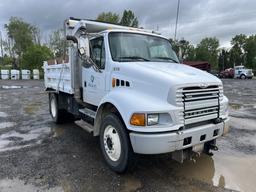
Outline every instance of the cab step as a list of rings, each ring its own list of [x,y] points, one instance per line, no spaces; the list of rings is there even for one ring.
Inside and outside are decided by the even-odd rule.
[[[88,123],[83,120],[77,120],[79,121],[75,121],[76,126],[77,125],[86,131],[90,133],[94,132],[93,131],[93,126],[92,125]]]
[[[94,119],[95,119],[96,115],[96,112],[88,108],[82,108],[84,109],[79,109],[79,112],[85,115]]]

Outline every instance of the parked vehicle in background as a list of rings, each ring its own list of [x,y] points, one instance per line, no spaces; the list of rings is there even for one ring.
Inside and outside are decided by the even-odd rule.
[[[69,59],[61,64],[44,62],[45,84],[46,90],[49,94],[49,107],[51,116],[56,123],[62,123],[68,120],[75,121],[81,127],[99,137],[101,150],[105,161],[110,168],[117,172],[122,172],[134,163],[134,154],[153,154],[172,153],[172,158],[180,162],[187,158],[190,158],[203,152],[212,156],[211,150],[217,150],[216,139],[227,133],[228,129],[228,100],[223,94],[223,86],[221,80],[206,72],[180,63],[168,39],[151,31],[93,21],[70,18],[65,23],[66,38],[72,42],[69,51]]]
[[[235,66],[234,69],[234,78],[247,79],[252,79],[252,78],[254,75],[252,71],[252,69],[248,69],[244,67],[246,66],[241,65],[239,66]]]
[[[222,78],[234,78],[234,69],[232,68],[227,68],[229,69],[225,69],[225,70],[220,72],[219,77]]]
[[[199,69],[205,71],[210,72],[211,70],[211,65],[206,61],[188,61],[184,60],[183,63],[183,64],[191,66]]]

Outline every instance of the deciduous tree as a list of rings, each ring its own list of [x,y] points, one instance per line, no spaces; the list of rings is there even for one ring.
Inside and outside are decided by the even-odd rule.
[[[24,52],[26,52],[28,48],[32,46],[34,44],[33,40],[35,40],[34,35],[38,32],[37,27],[34,26],[24,21],[20,18],[15,17],[11,17],[8,24],[5,24],[5,28],[7,32],[8,38],[6,45],[8,45],[11,53],[12,52],[12,50],[15,55],[11,54],[11,57],[12,55],[14,61],[16,60],[15,56],[18,56],[18,64],[20,64],[20,60]],[[16,63],[15,61],[12,67],[17,68]]]
[[[110,12],[104,12],[100,14],[99,14],[96,20],[104,22],[106,22],[114,24],[118,24],[120,20],[120,18],[118,14]]]
[[[202,39],[200,43],[197,45],[196,52],[196,58],[197,60],[208,61],[212,66],[212,68],[217,69],[218,67],[218,54],[219,40],[215,37],[208,37],[203,39]]]
[[[120,15],[116,13],[110,12],[105,12],[101,13],[97,16],[96,20],[104,22],[106,22],[114,24],[119,24],[125,26],[134,27],[138,27],[139,23],[137,18],[134,13],[130,10],[124,10],[122,15],[120,18]]]
[[[236,35],[236,36],[232,38],[231,43],[232,47],[230,51],[231,57],[230,56],[230,61],[232,64],[233,65],[237,65],[244,64],[245,66],[245,52],[244,48],[246,41],[247,38],[246,35],[242,34],[238,35]]]
[[[233,68],[233,65],[230,61],[230,52],[224,48],[223,47],[220,51],[218,59],[219,66],[218,64],[219,71],[224,70],[228,68]]]
[[[37,69],[41,69],[43,64],[43,61],[47,60],[53,57],[53,55],[51,51],[48,47],[39,45],[34,45],[30,46],[23,55],[22,58],[22,63],[21,68],[25,69],[29,69],[31,70],[36,68]]]
[[[195,60],[195,49],[193,45],[188,41],[183,39],[179,41],[177,40],[169,39],[170,43],[171,41],[172,47],[173,49],[180,58],[182,60],[188,60],[192,61]]]
[[[244,45],[245,56],[246,66],[249,68],[256,69],[256,35],[253,35],[249,36],[246,40],[246,41]]]
[[[50,40],[49,45],[50,48],[53,52],[55,57],[63,57],[67,54],[67,50],[68,44],[67,40],[65,39],[63,30],[59,29],[57,30],[52,32],[49,37]]]
[[[121,25],[126,26],[134,27],[138,27],[138,20],[134,13],[130,10],[124,10],[120,23]]]

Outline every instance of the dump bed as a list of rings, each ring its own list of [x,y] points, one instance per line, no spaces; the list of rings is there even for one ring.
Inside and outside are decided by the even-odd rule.
[[[44,64],[44,78],[46,90],[50,90],[59,92],[59,91],[71,94],[75,93],[72,87],[71,70],[71,66],[70,62],[65,63],[56,64],[56,62],[52,64],[52,63],[45,61]]]

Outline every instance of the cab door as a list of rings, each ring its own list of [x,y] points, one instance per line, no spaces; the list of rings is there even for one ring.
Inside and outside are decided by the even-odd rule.
[[[98,67],[96,68],[94,67],[96,66],[90,66],[89,68],[85,68],[83,67],[82,77],[83,85],[83,101],[94,105],[99,106],[98,105],[103,97],[106,93],[105,77],[106,75],[105,66],[106,58],[104,37],[100,36],[90,40],[90,56],[91,58]],[[98,71],[97,68],[99,69]]]

